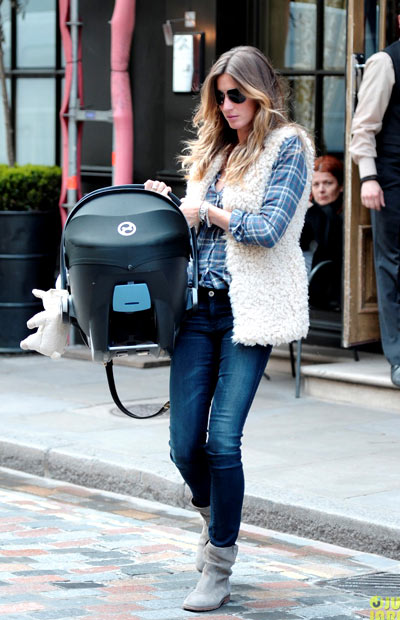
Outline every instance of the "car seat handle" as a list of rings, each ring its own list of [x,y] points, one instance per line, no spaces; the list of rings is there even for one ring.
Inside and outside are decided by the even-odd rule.
[[[196,227],[191,227],[190,229],[193,263],[193,275],[192,298],[192,305],[191,307],[193,311],[196,311],[198,306],[198,263],[197,240],[197,236]],[[168,195],[175,205],[179,207],[181,203],[180,199],[176,195],[171,192],[170,191]]]

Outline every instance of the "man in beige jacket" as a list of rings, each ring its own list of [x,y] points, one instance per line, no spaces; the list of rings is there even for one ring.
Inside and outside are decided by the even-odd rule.
[[[361,203],[370,210],[373,235],[375,268],[377,280],[379,315],[383,351],[391,366],[391,378],[394,385],[400,387],[400,41],[396,41],[383,50],[371,56],[367,61],[361,86],[358,95],[358,103],[353,120],[350,152],[353,160],[359,167],[361,186]],[[397,19],[400,28],[400,2],[397,2]]]

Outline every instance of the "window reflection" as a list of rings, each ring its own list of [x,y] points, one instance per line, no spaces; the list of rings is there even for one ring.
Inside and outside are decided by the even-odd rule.
[[[285,68],[300,69],[311,69],[315,68],[316,21],[316,1],[310,0],[303,2],[290,2],[289,24],[286,41],[285,52]]]
[[[56,35],[55,21],[56,17],[54,0],[28,0],[23,13],[18,14],[17,19],[17,66],[20,68],[30,68],[51,67],[55,66]]]
[[[325,152],[336,153],[341,153],[344,151],[345,115],[345,81],[343,77],[329,76],[324,78],[323,93],[323,143]]]
[[[6,139],[5,126],[4,105],[0,101],[0,164],[4,163],[8,163],[7,152]],[[7,84],[8,95],[10,98],[10,84],[8,79]]]
[[[315,107],[314,103],[315,95],[315,81],[314,77],[304,76],[294,76],[289,79],[289,84],[291,91],[291,116],[300,124],[307,128],[310,132],[314,132],[315,120]]]
[[[367,58],[379,50],[379,1],[373,0],[364,0],[365,30],[365,55]]]
[[[269,54],[276,67],[288,69],[315,69],[316,6],[316,0],[291,1],[273,0],[269,3],[268,35],[269,47]],[[276,28],[278,23],[280,27]]]
[[[4,0],[0,5],[0,17],[3,27],[3,32],[4,38],[3,47],[4,63],[6,70],[11,66],[11,13],[10,0]]]
[[[54,120],[55,98],[55,80],[51,78],[38,78],[34,79],[20,78],[17,83],[16,138],[16,159],[19,164],[29,163],[54,165],[55,124]]]
[[[326,0],[324,8],[324,68],[332,70],[343,70],[345,66],[346,50],[346,0]]]

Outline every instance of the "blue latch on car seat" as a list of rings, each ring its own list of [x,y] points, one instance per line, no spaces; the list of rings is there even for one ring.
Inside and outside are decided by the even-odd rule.
[[[129,283],[122,285],[118,285],[114,287],[113,300],[113,310],[116,312],[136,312],[146,310],[151,308],[151,300],[149,290],[147,284],[143,283]]]

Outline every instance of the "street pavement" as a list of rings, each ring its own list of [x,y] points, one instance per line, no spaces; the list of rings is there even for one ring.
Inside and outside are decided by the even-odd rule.
[[[296,400],[293,378],[288,373],[276,369],[272,360],[268,368],[269,380],[263,378],[246,424],[243,446],[246,486],[243,521],[258,526],[302,536],[400,560],[400,417],[398,411],[335,403],[335,393],[326,394],[332,400],[321,400],[304,395]],[[168,438],[169,414],[150,420],[132,420],[118,411],[109,394],[103,365],[72,357],[54,361],[36,354],[0,355],[0,465],[46,477],[160,502],[182,508],[188,507],[190,496],[179,474],[169,459]],[[122,400],[139,412],[154,411],[168,399],[169,365],[139,368],[136,359],[115,367],[116,381]]]
[[[201,525],[199,514],[162,504],[32,476],[3,468],[0,472],[0,620],[69,620],[77,618],[85,620],[156,620],[199,619],[210,616],[217,620],[263,620],[397,618],[382,610],[387,601],[396,610],[400,588],[400,562],[253,526],[243,525],[240,533],[238,557],[231,580],[231,601],[218,610],[204,614],[182,611],[182,601],[199,579],[193,563]],[[383,615],[375,615],[373,604],[378,605]]]

